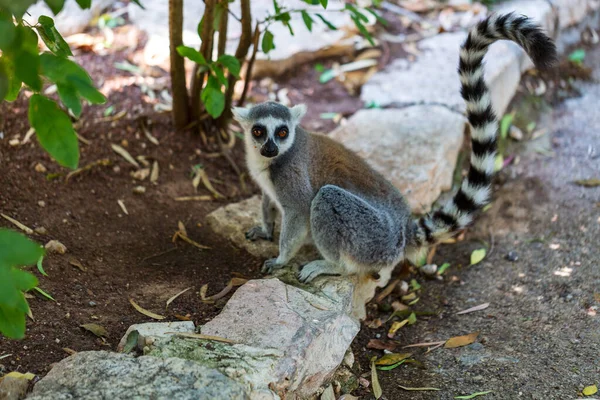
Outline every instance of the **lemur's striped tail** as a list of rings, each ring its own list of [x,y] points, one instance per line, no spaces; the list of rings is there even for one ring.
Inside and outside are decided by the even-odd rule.
[[[529,18],[512,14],[493,15],[482,21],[472,28],[460,51],[459,75],[462,86],[461,93],[466,103],[466,113],[471,126],[472,151],[468,175],[454,197],[440,209],[414,221],[412,242],[407,250],[412,253],[429,244],[437,243],[448,238],[471,223],[475,212],[487,204],[490,200],[492,180],[495,169],[497,142],[498,119],[492,108],[490,92],[484,80],[483,58],[491,44],[498,40],[511,40],[520,45],[529,55],[537,67],[541,69],[550,67],[556,60],[556,49],[552,40],[541,31],[540,27],[533,23]]]

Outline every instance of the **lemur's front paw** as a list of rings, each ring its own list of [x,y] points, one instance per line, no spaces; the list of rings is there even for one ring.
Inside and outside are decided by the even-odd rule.
[[[278,263],[277,258],[273,258],[265,261],[262,267],[261,272],[267,274],[271,274],[274,270],[282,268],[286,265],[284,264]]]
[[[270,234],[264,231],[264,229],[260,226],[255,226],[250,229],[250,230],[246,232],[245,236],[247,240],[254,241],[261,239],[271,241],[273,241],[273,237],[272,234]]]

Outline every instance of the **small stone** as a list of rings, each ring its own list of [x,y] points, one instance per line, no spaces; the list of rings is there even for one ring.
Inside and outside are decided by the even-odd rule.
[[[521,141],[523,138],[523,132],[517,127],[513,125],[512,124],[509,130],[509,136],[513,139],[517,141]]]
[[[50,253],[64,254],[67,252],[67,248],[63,244],[56,240],[51,240],[45,245],[45,249]]]
[[[58,345],[60,343],[60,339],[58,338],[56,338],[55,341]]]
[[[118,173],[120,172],[120,168],[118,165],[113,167],[113,172]]]
[[[352,368],[354,364],[355,360],[355,357],[352,351],[352,349],[348,349],[348,350],[345,355],[343,361],[343,365],[347,366],[348,368]]]
[[[36,172],[42,173],[46,173],[47,171],[46,167],[42,164],[41,163],[37,163],[34,168]]]
[[[12,139],[10,140],[9,141],[9,145],[14,147],[19,145],[20,143],[19,139]]]
[[[438,268],[436,264],[426,264],[420,268],[423,273],[428,276],[432,276],[436,274]]]
[[[518,261],[519,258],[517,253],[514,251],[510,251],[506,256],[505,258],[509,261],[514,262]]]
[[[148,168],[143,168],[131,173],[131,175],[134,179],[139,180],[143,180],[147,178],[150,174],[150,169]]]
[[[38,201],[38,206],[44,208],[46,205],[45,201]]]
[[[46,235],[47,233],[47,231],[45,227],[37,227],[39,228],[35,228],[34,231],[38,234],[42,235]]]
[[[146,188],[143,186],[138,186],[134,187],[133,190],[132,190],[134,194],[142,194],[146,192]]]
[[[89,306],[93,307],[97,306],[97,303],[93,301],[89,301]]]
[[[401,281],[396,287],[396,291],[401,295],[406,295],[404,294],[408,293],[409,288],[409,284],[405,281]]]

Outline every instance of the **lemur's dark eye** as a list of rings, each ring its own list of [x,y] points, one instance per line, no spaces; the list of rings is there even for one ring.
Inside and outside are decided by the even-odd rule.
[[[258,137],[259,137],[263,134],[263,130],[262,129],[258,127],[254,127],[253,129],[252,127],[252,132],[253,136]]]
[[[283,138],[285,138],[288,134],[289,133],[287,128],[284,127],[280,129],[279,130],[277,133],[278,137]]]

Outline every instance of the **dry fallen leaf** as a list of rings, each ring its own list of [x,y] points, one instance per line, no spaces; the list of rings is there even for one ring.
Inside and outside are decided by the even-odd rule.
[[[441,344],[442,345],[446,343],[446,341],[441,341],[437,342],[425,342],[408,345],[404,346],[403,348],[419,347],[423,347],[436,346]]]
[[[439,391],[442,389],[430,387],[415,387],[415,388],[400,386],[402,385],[396,385],[400,388],[407,391]]]
[[[189,287],[185,289],[176,294],[167,300],[166,304],[166,308],[176,299],[181,295],[190,290],[193,287]]]
[[[23,373],[25,374],[15,371],[13,371],[5,375],[7,377],[22,379],[31,380],[35,378],[35,375],[32,373]]]
[[[397,346],[397,344],[391,342],[387,342],[377,339],[370,339],[366,347],[370,349],[383,350],[393,351]]]
[[[100,325],[92,323],[81,325],[79,326],[83,328],[88,331],[99,337],[107,337],[108,333],[104,327]]]
[[[159,320],[165,319],[165,317],[154,313],[147,310],[139,306],[134,300],[130,298],[129,301],[132,306],[139,312],[149,317],[154,319]]]
[[[595,187],[600,186],[600,179],[596,178],[591,178],[593,179],[589,179],[579,180],[575,181],[576,184],[580,186],[589,187]]]
[[[380,303],[383,299],[392,293],[396,286],[400,281],[401,280],[397,279],[388,284],[388,285],[384,290],[379,293],[375,299],[375,303]]]
[[[34,231],[30,228],[21,223],[15,219],[12,218],[4,214],[0,213],[0,217],[1,216],[7,220],[12,223],[20,229],[22,230],[26,233],[30,235],[34,233]]]
[[[596,385],[592,385],[585,387],[582,392],[582,394],[586,396],[590,396],[596,394],[598,391],[598,389]]]
[[[124,214],[129,215],[128,210],[127,210],[123,200],[119,200],[121,199],[117,200],[118,204],[124,213]]]
[[[113,144],[111,144],[111,148],[118,154],[124,158],[127,161],[133,165],[137,168],[141,168],[138,162],[133,158],[129,152],[119,145]]]
[[[64,347],[66,348],[62,348],[62,350],[66,352],[67,354],[72,355],[77,354],[77,351],[74,350],[70,348]]]
[[[214,197],[207,195],[200,195],[198,196],[184,196],[175,198],[175,201],[212,201]]]
[[[378,380],[377,370],[375,365],[375,361],[377,358],[375,355],[371,360],[371,382],[373,389],[373,393],[376,399],[379,399],[382,395],[382,390],[380,384]]]
[[[82,263],[76,259],[71,257],[68,261],[70,265],[71,265],[77,268],[83,272],[87,271],[86,270]]]
[[[460,396],[455,396],[454,399],[459,399],[466,400],[485,395],[490,393],[493,391],[487,391],[483,392],[480,392],[474,393],[470,395]]]
[[[166,334],[172,334],[176,336],[196,339],[209,340],[215,341],[232,344],[235,344],[236,342],[232,340],[220,337],[214,336],[182,332],[166,332]]]
[[[388,336],[389,338],[393,338],[398,330],[408,323],[410,322],[408,321],[410,320],[406,319],[400,322],[397,321],[393,322],[393,323],[388,332]]]
[[[159,177],[159,165],[157,161],[154,161],[153,163],[151,172],[150,177],[150,182],[154,184],[156,184]]]
[[[485,257],[487,252],[485,248],[481,248],[483,249],[474,250],[471,254],[470,261],[470,265],[475,265],[482,261]]]
[[[377,360],[375,361],[375,365],[382,366],[387,366],[395,364],[412,356],[412,353],[389,353],[391,354],[386,354]]]
[[[461,336],[453,337],[447,340],[444,346],[446,348],[455,348],[465,346],[471,344],[475,342],[479,334],[479,332],[475,332],[470,334]]]
[[[477,306],[472,307],[468,309],[458,312],[457,311],[457,315],[465,314],[477,311],[479,311],[487,309],[489,307],[490,303],[484,303]]]

